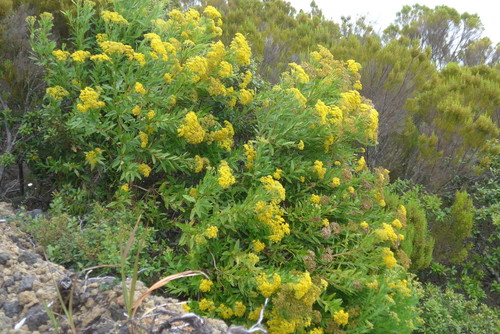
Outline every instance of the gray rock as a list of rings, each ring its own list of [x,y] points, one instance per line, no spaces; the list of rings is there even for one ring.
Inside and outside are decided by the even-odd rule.
[[[18,259],[19,262],[24,262],[29,265],[31,265],[35,264],[38,260],[38,256],[30,252],[25,251],[23,252],[22,252]]]
[[[24,276],[20,273],[22,272],[15,272],[13,276],[14,281],[20,281],[23,277]]]
[[[0,252],[0,264],[2,265],[6,265],[6,264],[11,258],[10,254],[2,252],[1,254]]]
[[[33,286],[33,282],[37,279],[35,276],[31,275],[26,275],[28,276],[23,277],[20,282],[19,285],[19,292],[28,291],[32,290]]]
[[[47,324],[48,323],[50,319],[48,315],[41,305],[37,305],[33,307],[27,312],[26,320],[26,324],[28,325],[29,330],[33,331],[38,329],[41,325]]]
[[[8,279],[4,281],[3,287],[6,288],[11,286],[14,285],[14,280],[12,278],[8,278]]]
[[[4,314],[10,318],[12,318],[16,316],[21,312],[23,308],[20,304],[19,301],[15,300],[17,301],[7,302],[3,305]]]
[[[4,333],[3,330],[7,330],[8,328],[12,328],[12,320],[4,314],[5,313],[0,312],[0,333]]]

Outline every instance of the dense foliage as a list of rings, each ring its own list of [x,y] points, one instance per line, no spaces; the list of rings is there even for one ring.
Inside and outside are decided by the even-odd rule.
[[[405,6],[394,23],[379,37],[362,17],[354,23],[345,17],[340,25],[326,19],[313,1],[310,13],[298,12],[282,0],[179,1],[179,10],[166,1],[123,0],[105,1],[0,1],[2,41],[16,47],[3,50],[0,79],[4,137],[0,159],[0,181],[16,164],[20,170],[21,198],[24,194],[23,166],[28,166],[37,189],[51,191],[50,216],[29,222],[27,228],[54,260],[79,269],[93,265],[123,265],[123,250],[137,220],[137,241],[129,254],[139,254],[142,279],[151,283],[166,275],[189,270],[203,270],[209,278],[191,278],[166,285],[164,292],[189,300],[189,309],[235,323],[254,324],[266,299],[265,322],[271,333],[403,333],[453,330],[486,333],[495,327],[496,310],[478,306],[479,300],[493,301],[498,293],[498,231],[499,69],[491,41],[480,38],[481,24],[477,15],[460,14],[448,7]],[[453,54],[454,39],[442,29],[444,22],[454,35],[467,37]],[[414,274],[445,289],[428,284],[421,286]],[[16,30],[12,25],[33,14]],[[389,176],[406,178],[389,184]],[[483,314],[463,319],[474,312]]]

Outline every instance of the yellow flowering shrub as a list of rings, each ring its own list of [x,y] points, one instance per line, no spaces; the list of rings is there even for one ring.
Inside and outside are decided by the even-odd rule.
[[[47,85],[45,103],[39,112],[40,125],[35,126],[40,145],[32,149],[38,154],[37,168],[51,174],[60,187],[91,191],[75,200],[68,196],[60,201],[73,201],[66,207],[77,208],[81,216],[89,207],[83,198],[88,198],[121,213],[126,212],[144,225],[148,222],[154,237],[145,250],[151,256],[140,260],[151,264],[151,277],[165,276],[187,270],[200,270],[206,272],[207,279],[186,278],[168,285],[169,294],[188,297],[190,310],[248,326],[256,321],[267,297],[263,323],[270,333],[296,333],[369,332],[374,328],[390,328],[402,333],[412,332],[406,322],[417,319],[418,292],[412,277],[396,259],[406,231],[405,208],[386,206],[384,194],[389,172],[381,169],[370,170],[360,153],[363,146],[376,144],[379,114],[359,92],[359,63],[338,61],[326,48],[320,46],[301,62],[291,63],[274,89],[255,74],[251,48],[243,34],[236,34],[227,46],[221,40],[223,15],[210,5],[200,11],[167,10],[163,1],[143,0],[149,11],[139,12],[133,5],[137,0],[113,0],[98,12],[87,2],[77,2],[76,10],[83,15],[71,16],[72,36],[87,36],[75,41],[67,51],[54,48],[44,27],[34,35],[36,55],[46,67]],[[90,266],[107,257],[93,256]],[[142,24],[135,22],[140,15]]]

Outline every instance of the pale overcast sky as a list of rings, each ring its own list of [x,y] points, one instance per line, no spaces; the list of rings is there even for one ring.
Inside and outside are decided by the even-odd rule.
[[[315,0],[317,5],[321,8],[326,18],[330,18],[337,23],[341,23],[340,16],[350,16],[354,18],[361,15],[366,16],[369,22],[376,22],[375,27],[376,31],[381,31],[396,19],[396,13],[400,11],[404,5],[412,5],[416,3],[432,8],[438,5],[444,5],[454,8],[460,13],[467,12],[471,14],[478,14],[484,26],[483,37],[488,37],[492,40],[494,44],[500,42],[500,4],[494,5],[495,1],[487,0],[413,0],[404,1],[398,0],[392,0],[386,1],[378,0],[355,0],[351,1],[341,0]],[[298,10],[302,9],[306,12],[310,10],[310,6],[311,0],[285,0],[289,2]]]

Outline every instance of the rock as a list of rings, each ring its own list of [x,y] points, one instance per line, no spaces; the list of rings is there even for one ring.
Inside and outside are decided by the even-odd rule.
[[[32,290],[33,286],[33,283],[36,279],[36,277],[32,275],[27,275],[22,278],[19,285],[19,292],[28,291],[28,290]]]
[[[4,328],[6,331],[8,328],[12,328],[12,321],[8,316],[1,312],[0,313],[0,333],[5,333],[3,332]]]
[[[14,281],[13,278],[9,278],[5,280],[3,286],[3,287],[7,288],[13,285],[14,285]]]
[[[41,326],[46,324],[50,319],[48,315],[41,305],[38,305],[33,307],[27,312],[26,319],[26,324],[27,324],[30,331],[32,331],[36,330]]]
[[[19,302],[18,300],[4,303],[3,308],[4,312],[7,317],[12,318],[16,316],[21,312],[23,308]]]
[[[20,262],[24,262],[29,265],[32,265],[36,263],[37,262],[39,258],[33,253],[25,251],[23,251],[19,257],[18,260]]]
[[[35,293],[32,291],[23,291],[25,292],[21,292],[18,296],[18,299],[21,305],[25,305],[29,306],[30,304],[32,305],[36,303],[38,303],[38,299],[36,297]]]
[[[7,263],[11,258],[10,254],[2,252],[0,254],[0,265],[6,265]]]

